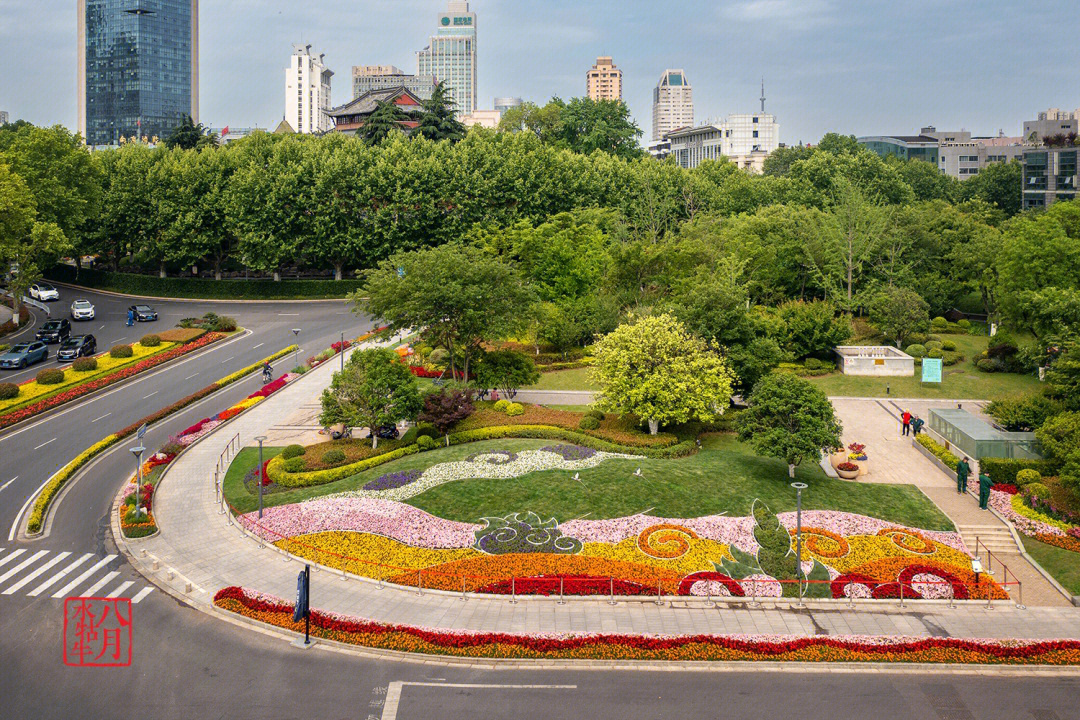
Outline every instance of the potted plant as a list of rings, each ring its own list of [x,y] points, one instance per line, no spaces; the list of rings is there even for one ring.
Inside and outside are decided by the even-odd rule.
[[[843,462],[836,466],[837,473],[840,478],[848,480],[853,480],[858,477],[860,470],[859,466],[857,464],[850,462]]]

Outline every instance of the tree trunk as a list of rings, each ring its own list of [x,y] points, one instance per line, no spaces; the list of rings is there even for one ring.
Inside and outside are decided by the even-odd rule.
[[[164,260],[161,260],[159,266],[159,278],[163,279],[167,277],[166,266]]]
[[[651,435],[658,435],[659,424],[657,420],[653,419],[648,420],[649,431]]]
[[[221,268],[221,258],[215,258],[214,263],[214,276],[215,280],[219,281],[222,279]]]
[[[378,438],[375,426],[368,429],[371,435],[372,443],[372,449],[377,449]]]
[[[274,271],[273,276],[273,278],[274,282],[278,282],[281,280],[281,276],[279,271]]]
[[[796,465],[790,462],[788,465],[789,476],[790,480],[795,478],[795,473]]]
[[[335,275],[334,277],[335,281],[342,281],[342,264],[338,262],[335,266]]]

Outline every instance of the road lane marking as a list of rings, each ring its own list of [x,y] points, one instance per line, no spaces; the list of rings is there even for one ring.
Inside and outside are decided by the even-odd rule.
[[[35,451],[40,449],[55,441],[58,438],[54,438],[34,448]]]
[[[149,587],[145,587],[136,594],[131,600],[132,604],[137,604],[155,589],[151,586]]]
[[[117,597],[134,584],[134,581],[126,581],[117,587],[105,596],[107,598],[113,598]]]
[[[119,576],[119,571],[111,571],[104,576],[95,584],[83,591],[82,597],[93,597],[95,593],[115,578]]]
[[[106,326],[104,324],[99,327],[99,330],[104,329],[105,329]]]
[[[10,485],[16,480],[18,479],[18,476],[16,476],[2,485],[1,487],[0,485],[0,491],[2,491],[8,487]]]
[[[117,555],[108,555],[93,566],[81,574],[75,579],[52,596],[55,600],[64,597],[75,587],[99,570],[109,564],[112,560],[116,559]]]
[[[196,373],[185,378],[185,381],[193,378],[200,374],[199,372]]]
[[[49,551],[41,550],[28,558],[18,565],[10,569],[2,575],[0,575],[0,583],[4,582],[35,562],[48,553]]]
[[[300,316],[300,313],[279,313],[278,315],[279,317],[290,316],[290,317],[295,316],[297,317]]]
[[[87,553],[80,558],[74,561],[28,593],[28,596],[35,597],[39,595],[53,585],[59,581],[73,570],[94,556],[92,553]]]
[[[95,423],[105,418],[109,417],[112,413],[110,412],[91,421],[93,423]]]
[[[411,682],[395,681],[389,683],[381,716],[382,720],[396,720],[402,692],[404,686],[452,688],[479,689],[530,690],[539,689],[562,690],[572,690],[577,689],[577,685],[525,685],[491,684],[450,683],[434,682]]]
[[[229,356],[231,357],[227,358],[222,362],[228,362],[234,359],[236,357],[234,356]]]
[[[0,559],[0,566],[4,565],[8,562],[21,555],[25,552],[25,549],[17,549],[10,554]]]
[[[9,595],[13,594],[45,572],[62,561],[72,554],[69,552],[62,552],[46,563],[10,587],[3,591],[2,595]]]
[[[126,335],[122,337],[117,339],[111,342],[117,343],[121,342],[121,341],[126,339]]]
[[[159,391],[155,391],[142,398],[144,400],[149,398],[157,394],[158,394]]]
[[[254,346],[253,350],[256,350],[264,345],[265,345],[265,343],[261,343],[255,346]]]

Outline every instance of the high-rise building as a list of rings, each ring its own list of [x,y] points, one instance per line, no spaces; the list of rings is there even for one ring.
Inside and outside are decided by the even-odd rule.
[[[391,65],[352,66],[353,96],[354,100],[374,90],[381,90],[396,87],[404,87],[423,100],[429,99],[435,86],[434,76],[428,75],[407,75],[400,69]]]
[[[518,97],[496,97],[494,100],[494,109],[504,114],[510,109],[521,106],[523,102],[522,98]]]
[[[586,88],[587,96],[594,101],[605,100],[622,100],[622,71],[615,66],[610,56],[601,56],[587,73],[586,78]]]
[[[290,67],[285,70],[285,119],[297,133],[308,134],[328,132],[335,126],[327,113],[331,108],[331,79],[334,73],[325,67],[324,54],[312,55],[312,45],[296,44],[291,58]]]
[[[703,161],[725,158],[747,171],[762,173],[765,159],[779,147],[779,128],[774,115],[763,113],[729,115],[726,120],[713,122],[699,127],[679,129],[666,134],[666,138],[670,143],[670,154],[683,168],[695,168]]]
[[[9,115],[8,111],[0,111],[0,126],[5,125],[9,123]]]
[[[1024,149],[1022,158],[1023,172],[1023,209],[1042,209],[1058,201],[1066,201],[1075,200],[1078,196],[1077,189],[1080,184],[1080,176],[1078,158],[1080,151],[1075,145],[1056,145],[1029,146]]]
[[[437,82],[444,82],[461,115],[468,115],[477,109],[477,91],[476,14],[469,11],[468,1],[450,0],[446,12],[439,14],[437,33],[430,37],[427,47],[417,53],[417,75],[432,75]]]
[[[78,127],[88,145],[117,145],[121,137],[164,138],[188,116],[199,122],[198,0],[161,0],[138,2],[127,0],[77,0],[78,72]]]
[[[668,69],[663,74],[654,90],[653,105],[653,140],[660,140],[668,133],[677,129],[694,127],[694,113],[692,89],[683,69]]]

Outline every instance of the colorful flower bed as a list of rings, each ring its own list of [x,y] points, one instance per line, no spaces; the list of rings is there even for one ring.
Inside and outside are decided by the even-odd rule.
[[[943,638],[911,637],[740,635],[691,635],[539,634],[535,635],[445,631],[413,626],[383,624],[313,609],[309,617],[312,636],[360,646],[396,651],[475,658],[586,659],[595,660],[857,662],[886,662],[1034,665],[1080,665],[1080,640],[974,640]],[[215,594],[214,603],[219,608],[296,633],[304,632],[304,621],[293,622],[293,606],[281,599],[238,587],[226,587]]]
[[[560,579],[582,594],[609,593],[614,583],[630,591],[639,586],[666,594],[788,596],[800,593],[795,556],[795,513],[772,514],[763,506],[746,518],[718,515],[687,519],[641,515],[603,520],[576,519],[561,524],[530,513],[485,517],[475,524],[443,520],[392,498],[393,491],[346,493],[265,509],[261,521],[254,512],[238,517],[246,529],[294,554],[366,577],[426,588],[460,590],[463,582],[471,591],[499,593],[515,585],[517,592],[558,592]],[[971,556],[958,533],[919,530],[860,515],[831,511],[804,511],[802,549],[803,593],[817,597],[888,598],[904,594],[905,599],[1008,597],[1004,590],[984,574],[977,581],[970,567]],[[401,486],[410,489],[422,479]],[[391,483],[388,475],[378,480]]]
[[[990,492],[989,505],[1009,521],[1022,535],[1080,554],[1080,527],[1054,518],[1039,512],[1025,503],[1023,495],[1016,492],[1001,491],[1002,486],[996,485]]]

